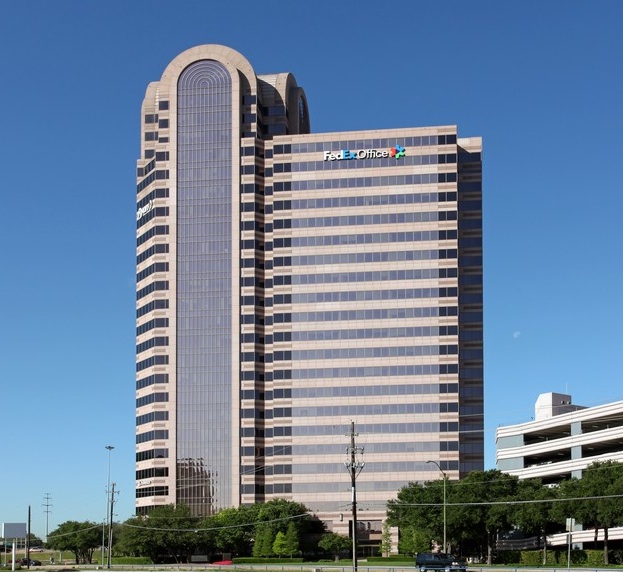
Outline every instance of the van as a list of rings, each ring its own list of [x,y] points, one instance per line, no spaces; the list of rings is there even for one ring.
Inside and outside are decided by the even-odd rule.
[[[422,552],[416,555],[415,565],[419,570],[421,572],[425,572],[428,570],[444,570],[444,572],[449,572],[456,571],[465,572],[467,568],[466,562],[454,555],[445,553]]]

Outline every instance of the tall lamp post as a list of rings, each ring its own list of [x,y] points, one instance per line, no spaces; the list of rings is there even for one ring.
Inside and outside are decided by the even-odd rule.
[[[110,481],[111,452],[114,448],[114,446],[106,445],[105,448],[108,452],[108,463],[107,480],[106,493],[107,497],[106,506],[105,517],[103,521],[102,530],[101,562],[102,566],[104,565],[105,543],[105,535],[106,521],[108,520]]]
[[[446,474],[441,468],[438,462],[433,460],[429,460],[425,462],[431,464],[435,464],[443,476],[443,551],[447,553],[447,531],[446,508],[446,481],[447,479]]]

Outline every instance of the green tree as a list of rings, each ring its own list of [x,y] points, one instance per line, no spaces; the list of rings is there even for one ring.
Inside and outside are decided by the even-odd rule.
[[[255,527],[255,535],[256,543],[260,542],[260,547],[254,547],[254,555],[263,556],[269,556],[272,552],[274,541],[278,532],[283,532],[287,537],[289,528],[294,527],[295,531],[290,531],[290,538],[297,537],[295,554],[298,550],[303,537],[317,539],[324,530],[322,523],[310,515],[306,505],[282,499],[274,499],[260,506],[257,515],[257,523]]]
[[[285,547],[286,555],[292,557],[299,552],[299,546],[300,542],[299,537],[299,532],[298,528],[295,523],[291,521],[288,523],[288,527],[285,536]]]
[[[145,520],[146,517],[141,516],[128,519],[122,523],[119,531],[115,536],[116,540],[115,547],[117,553],[128,556],[146,556],[151,558],[153,562],[156,562],[155,558],[159,552],[156,549],[155,554],[150,545],[151,536],[149,529]]]
[[[197,531],[200,527],[200,519],[191,515],[189,507],[185,505],[169,505],[155,508],[146,516],[142,516],[130,519],[123,524],[117,548],[125,553],[147,556],[155,563],[172,562],[179,563],[188,563],[192,554],[196,551],[204,537]]]
[[[287,550],[286,537],[283,532],[279,531],[276,536],[272,548],[272,552],[279,557],[287,556]]]
[[[543,548],[542,561],[543,566],[547,561],[547,535],[560,531],[561,527],[553,516],[553,502],[547,502],[557,498],[557,489],[544,486],[540,479],[519,480],[517,494],[518,500],[527,501],[516,504],[513,513],[513,520],[515,525],[528,535],[538,535]],[[541,502],[526,502],[528,501],[543,501]]]
[[[101,538],[101,525],[90,521],[81,522],[75,521],[66,521],[48,535],[48,547],[55,550],[72,552],[75,556],[76,564],[91,564],[94,550],[100,546]]]
[[[272,527],[265,525],[256,526],[256,535],[253,550],[253,555],[256,557],[270,557],[273,553],[273,547],[276,535],[273,535],[273,531]]]
[[[350,538],[330,532],[323,534],[318,544],[321,549],[331,554],[337,560],[341,554],[348,553],[352,545]]]
[[[389,525],[399,527],[403,546],[412,548],[406,552],[418,552],[423,542],[421,538],[426,537],[426,550],[430,549],[431,540],[435,539],[438,545],[443,545],[443,480],[436,480],[423,483],[409,483],[398,492],[397,498],[389,501],[387,505],[387,520]],[[449,498],[454,485],[453,481],[447,480],[445,484],[447,498]],[[447,526],[447,538],[451,541],[454,533],[450,526]],[[417,543],[411,542],[414,538],[417,530]],[[451,512],[450,507],[446,507],[448,516]]]
[[[28,536],[29,546],[29,547],[33,548],[34,547],[38,548],[39,547],[43,547],[43,543],[44,544],[42,539],[31,532]]]
[[[201,525],[205,528],[213,528],[215,549],[224,555],[229,554],[233,556],[247,556],[251,554],[251,547],[254,546],[253,539],[256,538],[254,529],[260,505],[253,505],[236,508],[224,509],[208,519]]]
[[[468,552],[486,554],[487,563],[491,565],[494,542],[499,531],[508,529],[512,527],[513,505],[508,503],[516,498],[518,486],[518,478],[495,470],[487,471],[473,471],[452,487],[452,493],[449,500],[451,506],[448,511],[448,523],[453,530],[460,531],[459,537],[464,553]]]
[[[565,504],[566,516],[582,523],[584,529],[594,527],[594,538],[596,543],[599,529],[604,529],[604,563],[608,566],[608,528],[623,524],[623,498],[615,496],[623,493],[623,464],[615,461],[608,461],[601,463],[594,463],[587,468],[580,480],[573,479],[561,484],[561,495],[565,498],[574,499]],[[561,522],[564,513],[559,509],[556,513]]]
[[[398,548],[400,553],[414,555],[420,552],[425,552],[431,550],[431,535],[426,531],[420,530],[410,526],[406,526],[400,529]]]
[[[392,546],[391,528],[389,522],[385,520],[382,527],[381,542],[381,553],[386,556],[389,556],[391,553],[393,545]]]

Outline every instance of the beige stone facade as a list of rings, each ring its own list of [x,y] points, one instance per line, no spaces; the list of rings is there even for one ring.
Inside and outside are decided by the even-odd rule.
[[[458,137],[456,126],[310,134],[306,96],[291,74],[256,76],[247,60],[227,47],[203,46],[184,52],[167,67],[160,82],[149,85],[142,110],[142,144],[137,183],[137,511],[178,501],[191,505],[195,514],[210,514],[225,507],[285,497],[305,504],[338,532],[347,531],[351,496],[349,475],[344,466],[352,421],[366,463],[357,480],[362,540],[378,537],[386,503],[407,482],[440,478],[434,460],[451,479],[483,466],[482,228],[481,139]]]

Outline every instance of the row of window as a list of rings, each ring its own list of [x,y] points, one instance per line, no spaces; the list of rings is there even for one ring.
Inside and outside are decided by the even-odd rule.
[[[165,254],[169,253],[169,243],[159,243],[150,247],[146,250],[140,253],[137,257],[137,265],[143,262],[152,256],[158,254]]]
[[[280,484],[276,483],[277,484],[259,485],[250,484],[252,485],[245,484],[240,486],[241,495],[253,495],[257,494],[262,496],[267,495],[283,495],[292,493],[292,483],[284,483]]]
[[[244,295],[240,297],[240,306],[273,307],[273,301],[275,306],[308,303],[335,302],[354,302],[369,301],[436,298],[456,297],[458,293],[457,287],[445,287],[441,288],[416,288],[385,290],[371,290],[361,291],[355,290],[331,292],[315,292],[292,294],[275,294],[274,299],[257,295]],[[465,304],[470,301],[481,302],[481,296],[475,294],[468,297],[466,293],[462,298]],[[346,280],[348,275],[343,275]],[[337,278],[332,282],[337,283]]]
[[[150,228],[144,233],[137,238],[137,248],[143,244],[147,241],[155,236],[162,235],[169,235],[169,225],[159,225]]]
[[[444,355],[458,355],[458,345],[434,345],[432,346],[419,346],[360,348],[317,349],[307,350],[275,351],[273,355],[274,362],[298,360],[322,360],[345,359],[383,358],[400,357],[433,356]]]
[[[342,405],[307,407],[295,407],[291,409],[291,413],[288,417],[293,416],[297,419],[301,419],[307,417],[329,417],[346,416],[351,418],[364,416],[379,415],[394,416],[392,415],[458,413],[458,403],[400,403],[396,404],[377,404],[355,405]]]
[[[349,195],[345,196],[299,199],[278,200],[274,201],[274,211],[315,209],[324,208],[343,208],[365,206],[400,205],[445,202],[455,202],[457,198],[457,192],[445,192],[443,193],[416,193],[386,194],[359,196]],[[456,211],[441,211],[450,215],[456,215]],[[430,211],[431,216],[435,215],[438,211]],[[445,217],[437,220],[446,220]],[[447,220],[455,220],[452,218]]]
[[[137,416],[136,419],[136,426],[141,426],[139,425],[160,421],[168,421],[169,417],[169,411],[154,411],[149,413]]]
[[[258,456],[263,457],[284,456],[288,456],[292,455],[292,447],[289,445],[278,445],[280,446],[262,448],[250,447],[244,446],[240,448],[240,455],[244,457],[251,457]]]
[[[436,269],[406,270],[371,271],[363,272],[345,272],[337,273],[278,275],[274,277],[274,286],[289,285],[334,284],[356,283],[361,282],[365,283],[385,281],[416,280],[432,280],[452,278],[456,278],[458,274],[457,268],[440,268]],[[368,264],[374,262],[405,261],[398,257],[391,256],[404,253],[381,253],[391,255],[388,259],[381,255],[382,260],[378,260],[377,253],[343,255],[344,261],[341,255],[336,255],[341,260],[332,264],[363,263]],[[307,264],[324,264],[320,262],[310,262]]]
[[[144,360],[137,362],[136,367],[136,371],[138,372],[153,366],[162,365],[167,365],[169,362],[169,355],[155,355],[157,356],[152,356]]]
[[[138,229],[146,224],[156,217],[161,217],[168,216],[170,212],[168,207],[162,206],[160,207],[152,208],[138,219],[136,224],[136,228]]]
[[[424,383],[422,384],[411,384],[351,385],[298,387],[290,388],[282,388],[264,392],[255,389],[241,390],[241,399],[261,400],[265,402],[281,399],[307,399],[330,398],[358,397],[412,395],[432,395],[454,393],[458,393],[458,383]],[[254,435],[242,435],[246,436],[256,436]]]
[[[169,327],[169,318],[155,318],[137,327],[136,332],[137,336],[141,335],[152,329],[157,328]]]
[[[157,262],[152,264],[141,271],[136,275],[136,281],[137,283],[143,280],[152,274],[156,272],[164,272],[169,270],[169,262]]]
[[[139,390],[154,384],[167,383],[169,382],[169,375],[165,373],[160,373],[158,374],[154,374],[141,378],[136,381],[136,389]]]
[[[447,288],[417,288],[382,290],[350,291],[324,292],[314,292],[295,294],[278,294],[274,296],[274,305],[292,304],[334,302],[395,300],[406,299],[439,298],[456,297],[459,290],[455,287],[449,287]],[[241,304],[254,303],[244,300],[248,297],[242,297]]]
[[[457,153],[445,154],[406,155],[398,161],[394,157],[376,158],[369,158],[354,160],[328,161],[323,160],[289,161],[282,163],[274,163],[274,173],[307,172],[334,170],[373,168],[396,166],[422,166],[444,164],[457,164]]]
[[[169,170],[167,169],[165,170],[157,170],[151,173],[137,184],[137,194],[144,190],[148,185],[157,180],[165,180],[169,178]]]
[[[137,168],[137,177],[143,177],[150,173],[155,167],[156,165],[156,159],[154,158],[145,165],[145,166]]]
[[[274,154],[290,154],[314,152],[334,151],[342,149],[348,149],[352,150],[361,149],[376,149],[389,148],[398,145],[406,147],[443,145],[448,144],[456,144],[457,140],[456,134],[413,136],[389,138],[363,139],[299,143],[289,144],[278,144],[274,146]]]
[[[136,435],[136,444],[140,444],[149,441],[169,439],[169,430],[153,430],[142,433]]]
[[[320,190],[357,188],[368,187],[378,187],[407,186],[425,184],[457,183],[457,173],[451,172],[449,173],[409,174],[399,175],[321,179],[287,181],[274,183],[274,192]]]
[[[264,437],[268,438],[277,437],[288,437],[292,436],[292,426],[269,428],[265,429],[260,429],[256,426],[253,427],[241,427],[240,431],[242,437]]]
[[[341,234],[310,236],[300,236],[280,238],[274,238],[274,248],[292,248],[333,246],[367,244],[393,244],[403,242],[414,242],[424,240],[456,240],[458,235],[456,230],[441,230],[425,231],[429,234],[424,234],[421,232],[395,232],[373,233],[351,234]],[[265,246],[266,251],[272,250],[267,242]]]
[[[326,217],[294,218],[276,218],[274,221],[274,229],[340,227],[372,225],[403,224],[415,224],[423,222],[435,222],[440,219],[437,213],[423,212],[399,212],[395,213],[347,215]],[[456,212],[450,214],[449,220],[456,220]],[[435,238],[416,238],[413,240],[432,240]],[[425,233],[432,231],[422,231]]]
[[[365,448],[366,457],[370,454],[405,453],[439,452],[458,451],[459,447],[458,441],[442,441],[437,440],[429,441],[414,441],[410,440],[399,442],[367,442]],[[340,443],[321,443],[319,444],[303,445],[293,446],[293,455],[300,459],[306,457],[318,455],[338,455],[343,453],[345,447]],[[429,470],[427,466],[424,470]],[[302,467],[297,464],[296,467]]]
[[[366,378],[375,377],[379,379],[391,377],[422,375],[445,375],[458,373],[458,364],[426,364],[422,365],[410,364],[411,365],[355,367],[336,367],[274,370],[272,379],[277,380],[323,379],[328,380],[338,378]]]
[[[434,326],[397,327],[377,328],[337,329],[333,330],[324,328],[320,330],[315,330],[275,331],[273,335],[256,332],[244,332],[240,334],[240,343],[245,344],[258,344],[269,345],[273,343],[282,343],[342,340],[369,339],[375,340],[426,337],[458,336],[458,326],[453,325],[447,326]],[[430,350],[422,349],[426,346],[418,346],[412,351],[423,352],[413,355],[444,355],[457,352],[448,351],[447,346],[436,346],[430,346]],[[473,321],[478,323],[482,322],[482,313],[474,313],[475,318]],[[168,338],[166,343],[155,343],[152,345],[168,345]],[[372,347],[367,349],[375,351]]]
[[[336,329],[304,330],[297,329],[294,331],[274,332],[274,342],[298,342],[340,340],[371,339],[393,339],[404,338],[425,337],[458,336],[458,326],[454,325],[444,326],[435,325],[433,326],[420,326],[376,328]]]
[[[169,345],[169,337],[165,336],[156,336],[158,337],[153,337],[141,343],[136,345],[136,353],[137,355],[154,347],[164,347]]]
[[[168,467],[151,467],[146,469],[138,470],[135,475],[136,480],[150,479],[151,478],[166,477],[169,475],[169,471]]]
[[[275,464],[277,465],[259,466],[249,466],[241,465],[241,476],[252,475],[260,475],[267,476],[292,474],[292,464]]]
[[[311,265],[345,264],[356,263],[377,263],[402,261],[441,260],[457,258],[458,249],[424,249],[420,250],[356,253],[341,253],[317,255],[274,257],[273,264],[274,268]],[[319,283],[332,282],[342,282],[341,276],[345,278],[351,273],[319,275],[329,277],[331,280],[323,280]],[[379,272],[384,275],[388,272]]]
[[[165,291],[169,290],[169,281],[157,281],[151,283],[143,288],[137,291],[136,295],[136,299],[139,300],[144,297],[156,291]]]
[[[138,308],[136,312],[136,317],[139,318],[155,310],[164,309],[169,309],[169,299],[157,299],[159,300],[154,300]]]
[[[168,458],[169,454],[168,449],[153,449],[151,450],[144,451],[136,454],[136,462],[139,462],[159,458]]]
[[[437,467],[424,461],[367,461],[365,465],[365,471],[372,473],[385,473],[389,474],[406,473],[412,475],[418,472],[438,473]],[[306,474],[313,475],[322,474],[344,474],[344,468],[343,464],[334,462],[316,463],[307,463],[293,464],[293,474]],[[381,488],[377,488],[376,483],[367,481],[361,481],[361,488],[358,484],[358,490],[385,490]],[[458,461],[445,461],[446,466],[453,467],[446,470],[458,470]],[[330,483],[341,484],[341,490],[344,490],[344,482],[340,483],[340,479],[328,479]],[[299,483],[297,478],[296,487],[306,485],[303,483]],[[327,489],[321,486],[321,490],[327,490]],[[369,486],[365,488],[364,483]],[[397,487],[395,491],[402,487]],[[340,490],[339,486],[336,490]]]
[[[136,488],[136,498],[141,498],[157,496],[168,496],[169,492],[169,486],[147,486],[149,487]]]
[[[169,402],[169,395],[166,391],[161,393],[152,393],[140,398],[136,399],[136,409],[153,403]]]
[[[169,161],[169,151],[157,151],[154,149],[146,149],[144,155],[144,159],[156,158],[156,161]]]
[[[458,316],[458,306],[436,306],[434,307],[379,308],[373,309],[339,310],[329,311],[320,311],[285,313],[276,313],[274,316],[274,323],[309,322],[347,321],[366,320],[399,319],[439,317]]]
[[[397,434],[456,433],[459,429],[459,423],[453,422],[426,421],[428,422],[415,422],[405,423],[389,422],[377,423],[373,422],[363,423],[358,423],[357,428],[360,433],[391,436]],[[338,434],[343,435],[350,431],[350,426],[339,427],[334,424],[324,425],[315,423],[311,425],[300,424],[294,427],[290,426],[277,426],[260,430],[256,427],[241,427],[241,437],[264,437],[268,439],[275,437],[308,437],[325,436],[334,437]]]
[[[457,432],[459,428],[458,422],[435,421],[402,423],[386,421],[384,422],[357,422],[357,429],[360,434],[377,435],[414,434]],[[339,426],[314,423],[310,425],[298,424],[292,428],[291,433],[293,437],[334,436],[337,434],[348,434],[350,427],[344,426],[342,431]],[[279,428],[274,428],[275,433]]]

